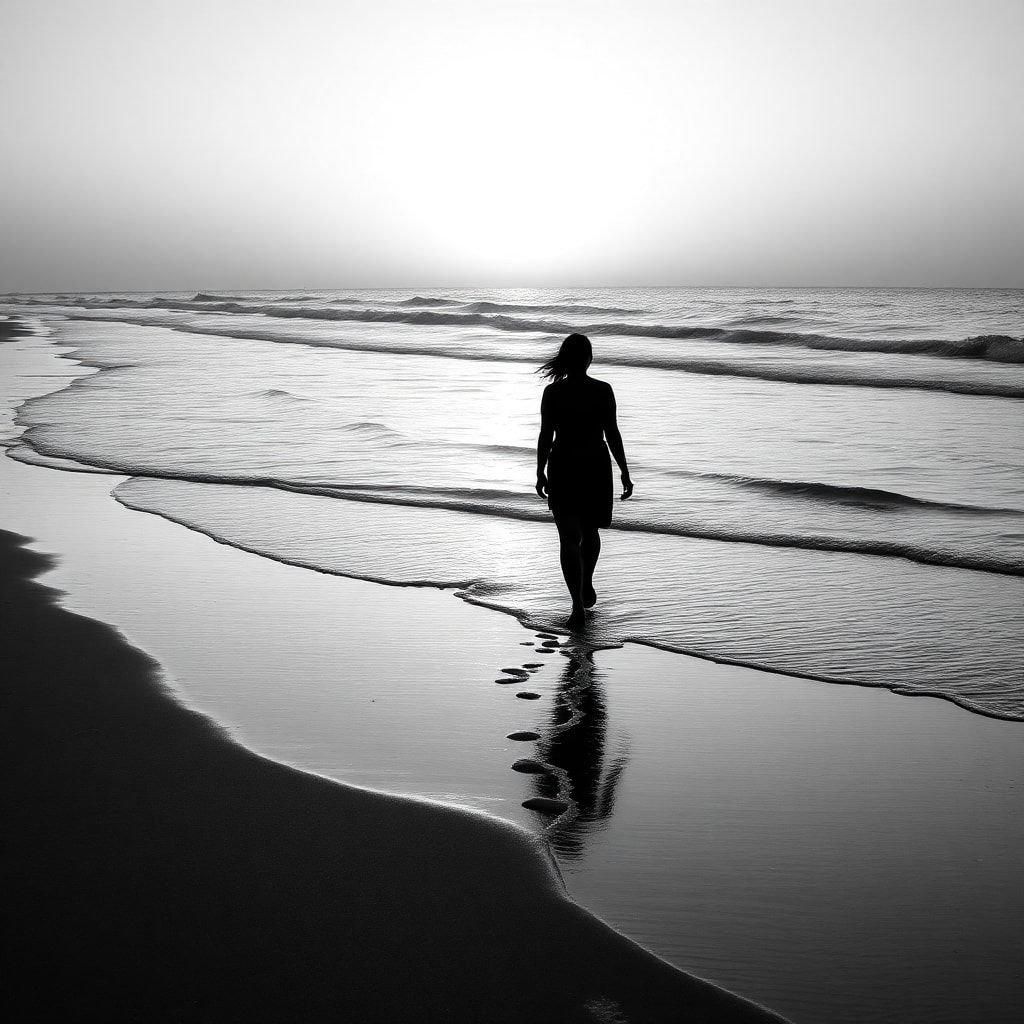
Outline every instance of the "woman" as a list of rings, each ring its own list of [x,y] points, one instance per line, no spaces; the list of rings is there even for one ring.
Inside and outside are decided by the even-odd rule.
[[[616,404],[612,386],[586,375],[594,354],[588,337],[573,333],[562,342],[558,354],[537,370],[552,381],[544,390],[541,406],[541,425],[537,449],[537,494],[547,499],[559,532],[561,569],[573,604],[568,625],[580,626],[597,599],[592,576],[601,550],[599,529],[610,527],[612,512],[612,477],[608,446],[621,472],[624,500],[634,492],[616,419]]]

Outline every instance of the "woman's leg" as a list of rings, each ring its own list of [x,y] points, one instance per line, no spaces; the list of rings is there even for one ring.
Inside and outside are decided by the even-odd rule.
[[[573,616],[582,615],[584,607],[581,592],[583,569],[581,546],[583,534],[578,517],[556,517],[556,525],[558,529],[560,544],[560,563],[564,579],[572,601]]]
[[[593,585],[593,576],[601,549],[601,542],[598,527],[587,527],[582,530],[581,553],[581,565],[582,569],[581,588],[582,601],[585,607],[590,608],[596,604],[597,598]]]

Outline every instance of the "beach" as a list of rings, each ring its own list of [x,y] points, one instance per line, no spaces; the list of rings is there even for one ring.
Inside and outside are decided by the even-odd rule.
[[[0,3],[3,164],[0,260],[0,852],[5,902],[0,1019],[55,1024],[1022,1024],[1024,1015],[1024,249],[1022,0],[721,3],[435,0],[155,3]]]
[[[233,488],[213,467],[198,498],[187,483],[116,472],[104,456],[58,451],[44,414],[25,419],[35,456],[14,443],[2,466],[2,526],[57,558],[44,582],[65,592],[60,612],[43,592],[19,582],[15,607],[38,605],[36,629],[92,631],[87,645],[122,667],[123,685],[94,705],[81,701],[71,659],[49,672],[80,697],[58,715],[19,695],[39,742],[18,747],[26,775],[52,803],[50,850],[84,802],[79,777],[95,778],[96,819],[124,827],[124,810],[160,797],[143,832],[155,860],[193,865],[170,881],[135,883],[153,902],[151,922],[171,892],[239,893],[237,874],[224,869],[197,882],[198,866],[246,862],[279,938],[270,943],[252,915],[217,920],[194,997],[225,1003],[168,1003],[174,978],[197,967],[181,962],[150,990],[169,1018],[222,1016],[237,993],[211,965],[210,949],[241,935],[234,965],[260,963],[267,983],[247,996],[273,1020],[328,1014],[342,997],[355,1019],[701,1019],[765,1019],[667,965],[699,975],[800,1021],[1011,1020],[1022,995],[1015,968],[1023,948],[1014,873],[1024,842],[1017,809],[1023,752],[1013,687],[985,688],[984,662],[963,660],[971,685],[839,686],[811,678],[797,649],[788,675],[724,662],[753,660],[737,648],[708,660],[633,642],[613,629],[580,642],[567,638],[544,599],[530,616],[479,581],[475,565],[455,579],[402,578],[393,550],[361,548],[366,567],[310,565],[321,553],[213,516],[219,488]],[[37,336],[3,345],[15,405],[83,372]],[[975,614],[1009,635],[1017,609],[978,599],[988,585],[1016,587],[1013,576],[973,573]],[[208,895],[169,926],[154,950],[176,949],[211,905]],[[55,726],[79,717],[84,772],[52,770],[70,739]],[[267,950],[301,932],[306,956],[267,967]],[[571,809],[562,825],[522,804],[532,799],[564,800]],[[43,569],[8,543],[15,578]],[[327,887],[351,926],[330,922],[320,895]],[[344,988],[319,983],[344,949]],[[380,1002],[380,977],[397,966],[408,975]],[[86,828],[101,863],[117,843]],[[13,809],[38,824],[37,802],[20,798]],[[402,921],[403,935],[372,933],[380,921]],[[308,985],[309,1003],[271,1001]],[[530,758],[547,767],[538,775],[509,768]],[[279,497],[260,493],[252,507],[264,514]],[[598,917],[667,961],[662,962],[601,924]],[[122,746],[137,720],[147,742]],[[178,857],[161,845],[184,837],[188,844]],[[58,343],[66,320],[47,319]],[[40,930],[26,951],[52,941]],[[123,788],[127,763],[139,788]],[[127,407],[127,428],[145,407]],[[88,930],[72,916],[67,935]],[[142,693],[145,709],[124,701]]]
[[[28,538],[2,530],[0,539],[5,630],[4,667],[6,874],[8,885],[4,1005],[13,1020],[150,1020],[592,1021],[641,1020],[771,1021],[782,1018],[668,966],[567,899],[557,868],[541,842],[498,818],[443,804],[356,788],[264,758],[240,745],[217,723],[185,705],[187,695],[169,688],[160,666],[111,626],[64,609],[60,593],[33,581],[56,561],[27,549]],[[97,554],[98,533],[85,526],[82,547]],[[87,510],[58,501],[66,524]],[[179,650],[189,641],[174,632]]]
[[[492,820],[443,807],[342,786],[259,757],[232,743],[213,722],[177,704],[162,687],[156,664],[104,625],[59,609],[52,593],[30,581],[48,562],[19,545],[25,538],[2,534],[5,618],[12,637],[6,646],[5,747],[16,782],[4,794],[8,880],[5,1004],[11,1019],[283,1020],[352,1019],[377,1021],[670,1019],[680,1013],[707,1021],[779,1019],[658,961],[563,898],[557,874],[526,835]]]

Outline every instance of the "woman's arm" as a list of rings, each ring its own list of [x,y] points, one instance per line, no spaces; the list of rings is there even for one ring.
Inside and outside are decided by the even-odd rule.
[[[620,470],[623,489],[622,499],[627,499],[633,494],[633,484],[630,478],[622,438],[617,423],[616,400],[612,389],[609,385],[608,392],[608,400],[609,404],[605,426],[605,433],[610,450]]]
[[[554,430],[550,407],[549,388],[545,388],[542,398],[541,407],[541,427],[537,444],[537,475],[536,490],[539,496],[543,498],[547,497],[547,481],[545,469],[553,442]]]

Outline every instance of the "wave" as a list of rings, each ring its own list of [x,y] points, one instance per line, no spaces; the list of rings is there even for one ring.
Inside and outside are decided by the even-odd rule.
[[[885,489],[823,483],[814,481],[784,480],[778,478],[702,471],[671,467],[648,465],[648,470],[669,476],[720,481],[738,487],[800,497],[832,504],[839,504],[879,511],[890,509],[927,509],[954,514],[959,513],[986,516],[1021,516],[1024,521],[1024,509],[1018,508],[960,503],[921,498]],[[533,447],[495,444],[470,444],[454,443],[452,447],[520,456],[532,456],[535,451]],[[639,464],[634,464],[635,472]]]
[[[406,307],[460,306],[465,304],[462,301],[438,297],[431,297],[416,296],[403,300],[398,300],[386,304]]]
[[[213,302],[234,301],[242,302],[251,301],[252,297],[218,294],[199,292],[194,295],[191,301],[204,304]],[[115,300],[106,300],[109,301],[117,301]],[[158,300],[149,300],[152,301],[160,301]]]
[[[920,498],[888,490],[848,485],[836,485],[810,481],[793,481],[728,474],[704,473],[682,470],[661,470],[670,474],[716,479],[756,489],[880,511],[888,509],[931,509],[945,512],[981,515],[1024,515],[1024,510],[946,502]]]
[[[1018,399],[1024,398],[1024,383],[985,379],[970,380],[907,374],[892,377],[871,368],[822,365],[810,366],[723,361],[675,356],[670,352],[647,354],[636,352],[617,352],[605,349],[601,355],[601,364],[786,383],[895,389],[916,389],[966,395]],[[537,364],[545,357],[539,350],[534,353],[499,351],[484,347],[464,347],[455,341],[411,343],[398,346],[383,339],[348,337],[323,337],[275,332],[257,324],[245,328],[230,326],[221,327],[184,323],[165,322],[156,326],[191,334],[361,352],[373,352],[387,355],[422,356],[456,359]],[[116,322],[141,323],[128,315],[101,317]],[[93,320],[98,318],[67,313],[69,319]]]
[[[731,321],[727,326],[742,329],[744,325],[765,326],[775,324],[792,324],[794,321],[794,317],[773,315],[744,317],[738,320]]]
[[[188,483],[258,487],[347,501],[432,509],[528,521],[549,521],[549,513],[523,492],[494,488],[464,488],[427,486],[323,482],[241,474],[197,472],[183,469],[179,472],[156,471],[146,466],[132,466],[128,460],[115,462],[73,455],[75,462],[136,477],[184,481]],[[726,527],[697,523],[653,523],[630,519],[618,513],[612,530],[686,537],[717,541],[900,558],[928,565],[1015,576],[1024,576],[1024,559],[979,555],[881,539],[761,531],[754,525],[748,528]],[[22,437],[21,442],[47,457],[72,458],[52,443],[40,443],[32,427]],[[379,423],[354,423],[345,426],[356,431],[368,428],[393,433]]]
[[[614,315],[643,314],[644,310],[623,307],[584,305],[568,302],[561,304],[557,303],[539,304],[497,302],[488,300],[471,301],[441,297],[418,295],[410,298],[399,300],[374,300],[350,298],[330,300],[331,304],[354,305],[421,309],[462,307],[458,310],[461,315],[500,313],[541,313],[599,315]],[[311,301],[318,301],[318,296],[310,296]]]
[[[931,356],[953,359],[967,359],[1024,365],[1024,338],[1007,335],[982,335],[958,339],[849,338],[819,334],[746,328],[624,322],[579,324],[557,319],[516,317],[501,313],[425,309],[407,305],[403,308],[334,308],[282,305],[276,302],[215,301],[216,297],[203,294],[203,300],[144,299],[116,299],[82,302],[86,308],[130,308],[250,314],[284,318],[379,323],[401,323],[424,326],[483,327],[500,331],[563,334],[579,331],[595,335],[707,341],[739,345],[782,345],[820,350]],[[436,304],[435,300],[416,297],[402,303],[426,302]],[[33,300],[33,304],[52,304],[51,300]],[[458,305],[450,299],[443,302]]]
[[[507,303],[484,300],[472,301],[433,296],[417,296],[400,300],[333,300],[337,302],[356,302],[363,305],[406,308],[461,307],[460,314],[510,313],[521,312],[529,313],[604,314],[643,314],[642,310],[632,308],[580,305],[572,303],[552,304]]]
[[[306,400],[285,390],[272,388],[262,390],[254,393],[256,397],[260,397],[275,400],[281,400],[293,402],[302,402]]]
[[[465,312],[470,313],[491,313],[516,312],[597,315],[618,315],[643,314],[643,310],[629,308],[581,305],[573,304],[557,304],[537,305],[500,303],[488,301],[479,301],[465,304]]]
[[[560,628],[548,616],[530,610],[529,605],[508,600],[508,586],[481,578],[459,579],[449,571],[438,577],[428,571],[410,579],[407,575],[369,571],[359,566],[326,565],[309,555],[282,551],[252,538],[243,538],[203,520],[201,516],[172,507],[144,492],[139,496],[132,485],[146,482],[137,478],[116,486],[111,495],[125,507],[154,515],[207,536],[218,542],[285,564],[377,583],[396,586],[435,587],[453,590],[456,596],[470,603],[515,616],[527,629],[544,631]],[[630,642],[650,647],[689,655],[717,663],[739,665],[789,676],[836,683],[883,687],[905,696],[928,696],[948,701],[968,711],[993,718],[1017,721],[1024,719],[1016,694],[1016,680],[1011,676],[1011,688],[1008,694],[1001,687],[992,693],[941,688],[933,684],[913,685],[899,677],[867,671],[858,676],[846,671],[823,671],[821,667],[780,662],[777,650],[768,649],[760,655],[719,649],[712,643],[696,641],[688,636],[677,639],[646,635],[642,625],[624,630],[614,630],[600,637],[599,645],[611,648]],[[991,677],[991,666],[986,662],[986,670]]]
[[[757,529],[723,528],[699,524],[652,524],[625,519],[619,514],[612,529],[624,531],[819,551],[830,551],[904,559],[922,564],[1012,576],[1024,576],[1024,561],[1018,558],[999,558],[876,539],[761,532]],[[549,512],[536,508],[532,500],[520,492],[495,489],[434,488],[403,485],[322,484],[261,478],[213,477],[189,474],[171,479],[184,479],[197,483],[217,483],[267,487],[315,496],[376,504],[388,504],[541,522],[550,521]]]
[[[333,428],[337,432],[365,439],[374,440],[394,445],[407,442],[408,438],[400,432],[381,423],[370,421],[356,421],[358,422],[345,423]]]

